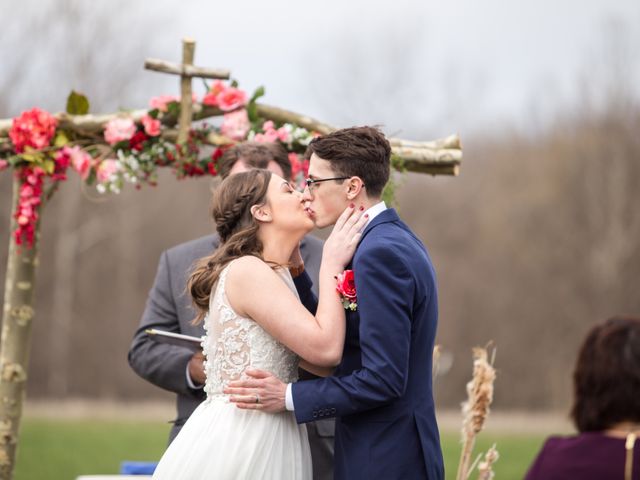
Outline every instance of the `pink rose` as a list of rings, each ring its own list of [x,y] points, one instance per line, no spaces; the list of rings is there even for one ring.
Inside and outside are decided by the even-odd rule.
[[[225,113],[223,118],[223,122],[221,126],[221,133],[231,139],[239,141],[245,138],[250,128],[250,123],[246,109],[242,109],[233,112]]]
[[[270,130],[274,130],[275,128],[274,122],[270,120],[263,122],[262,128],[265,132]]]
[[[60,153],[60,154],[68,156],[72,167],[76,170],[82,179],[82,180],[86,180],[89,176],[92,164],[92,157],[78,146],[70,147],[65,146]]]
[[[160,95],[162,96],[152,97],[150,101],[150,107],[153,109],[157,109],[162,112],[166,112],[168,109],[168,104],[174,102],[179,102],[179,98],[175,96],[169,95]]]
[[[100,163],[96,171],[98,183],[103,183],[108,182],[115,173],[119,170],[118,165],[116,160],[112,159],[106,159]]]
[[[121,141],[128,140],[134,135],[136,128],[134,121],[130,118],[116,118],[109,121],[106,126],[104,135],[107,142],[111,145],[113,145]]]
[[[288,142],[290,137],[290,133],[287,129],[287,128],[283,126],[277,130],[277,134],[280,141],[284,143]]]
[[[243,106],[247,104],[247,96],[245,92],[236,88],[230,87],[221,92],[217,95],[216,99],[218,106],[221,110],[226,112],[231,111]]]
[[[0,160],[0,172],[8,168],[8,161],[1,159]]]
[[[276,130],[270,130],[262,134],[256,134],[254,138],[254,141],[264,143],[272,143],[277,141],[278,139],[278,135]]]
[[[227,88],[222,81],[216,80],[212,85],[209,91],[203,98],[202,102],[204,105],[213,106],[213,107],[218,106],[217,96]]]
[[[157,136],[160,134],[160,130],[161,124],[159,120],[153,118],[148,115],[144,115],[141,120],[141,122],[147,135],[152,136]]]

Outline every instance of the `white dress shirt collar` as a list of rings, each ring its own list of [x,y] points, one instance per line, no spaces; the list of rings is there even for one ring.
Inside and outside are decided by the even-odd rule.
[[[364,228],[366,228],[368,225],[374,218],[387,209],[387,207],[384,201],[380,201],[380,202],[372,206],[363,213],[370,215],[369,216],[367,223]]]

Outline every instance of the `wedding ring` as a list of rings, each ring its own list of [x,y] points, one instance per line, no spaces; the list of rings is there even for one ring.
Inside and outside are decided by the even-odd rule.
[[[260,398],[258,394],[255,394],[255,402],[256,404],[260,404]]]

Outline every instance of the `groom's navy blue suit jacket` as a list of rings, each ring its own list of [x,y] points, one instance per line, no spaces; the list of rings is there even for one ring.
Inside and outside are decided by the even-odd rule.
[[[387,209],[375,217],[366,228],[349,269],[354,271],[357,296],[357,310],[346,314],[347,327],[343,359],[333,376],[316,380],[297,382],[291,386],[296,418],[303,423],[326,417],[336,417],[335,479],[419,479],[440,480],[445,478],[432,392],[432,353],[436,331],[438,311],[435,272],[425,246],[399,218],[395,210]]]

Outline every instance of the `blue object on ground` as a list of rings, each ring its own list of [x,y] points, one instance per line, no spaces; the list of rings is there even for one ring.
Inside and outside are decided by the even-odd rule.
[[[154,473],[155,469],[159,462],[151,462],[129,461],[122,461],[120,469],[120,474],[133,475],[150,475]]]

